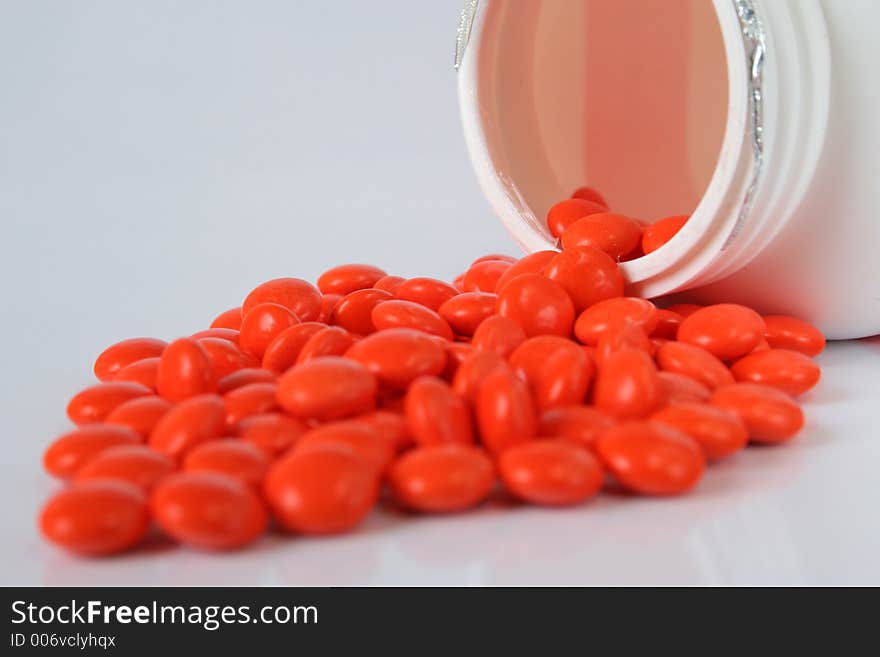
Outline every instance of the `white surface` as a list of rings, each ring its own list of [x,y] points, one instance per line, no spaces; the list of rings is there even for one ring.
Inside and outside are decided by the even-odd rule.
[[[469,169],[458,122],[451,60],[458,2],[146,3],[90,0],[82,3],[0,2],[0,278],[4,302],[0,432],[5,448],[0,462],[3,526],[0,550],[0,584],[303,584],[880,583],[878,500],[880,341],[837,344],[821,357],[826,379],[807,404],[808,428],[791,446],[753,449],[714,469],[693,496],[668,501],[603,497],[581,508],[561,511],[491,506],[455,518],[418,518],[376,513],[357,533],[332,539],[267,538],[254,549],[235,554],[208,555],[181,549],[158,549],[111,560],[76,560],[42,543],[34,528],[35,514],[54,484],[39,469],[44,445],[67,427],[62,409],[72,392],[89,382],[89,364],[104,345],[126,336],[189,334],[238,301],[257,282],[280,274],[314,277],[331,264],[354,260],[374,262],[397,274],[452,276],[479,254],[513,247],[489,212]]]

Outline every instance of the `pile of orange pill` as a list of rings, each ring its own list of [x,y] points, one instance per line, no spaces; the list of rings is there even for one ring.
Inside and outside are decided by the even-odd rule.
[[[38,522],[46,539],[80,555],[107,555],[131,549],[156,532],[178,543],[208,550],[241,549],[271,529],[292,534],[328,534],[352,530],[380,503],[416,513],[461,513],[500,493],[534,505],[578,505],[607,489],[652,496],[678,495],[695,489],[708,465],[731,456],[749,444],[783,444],[799,432],[805,419],[796,398],[817,384],[821,372],[812,359],[824,348],[824,337],[812,325],[788,316],[765,316],[738,304],[660,306],[629,295],[617,263],[660,249],[687,221],[687,216],[668,217],[646,227],[630,217],[611,213],[599,193],[586,187],[551,208],[546,221],[562,251],[542,251],[517,259],[501,255],[482,256],[451,284],[431,278],[399,278],[371,265],[347,264],[325,271],[314,285],[298,278],[280,278],[258,285],[239,306],[221,313],[206,330],[168,342],[152,338],[128,338],[105,349],[93,364],[97,382],[71,398],[66,414],[77,427],[54,440],[44,453],[44,469],[65,484],[44,506]]]

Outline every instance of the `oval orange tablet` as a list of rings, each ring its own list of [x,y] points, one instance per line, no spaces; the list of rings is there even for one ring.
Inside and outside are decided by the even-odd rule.
[[[499,473],[506,489],[515,496],[527,502],[535,504],[558,506],[577,504],[596,495],[602,487],[604,479],[602,468],[595,456],[588,450],[576,444],[561,440],[539,440],[533,442],[510,447],[501,454],[498,460]]]
[[[70,551],[87,556],[101,556],[122,552],[136,546],[146,534],[149,524],[149,518],[146,499],[142,491],[134,485],[119,481],[100,480],[80,482],[54,495],[42,509],[39,520],[41,532],[50,541]]]
[[[141,443],[140,436],[128,427],[106,424],[90,424],[66,433],[54,440],[44,453],[43,464],[46,471],[53,476],[65,479],[73,476],[94,457],[109,448],[121,445],[132,445]]]
[[[540,274],[522,274],[511,280],[499,291],[496,309],[497,314],[511,319],[522,327],[527,336],[532,337],[538,335],[556,335],[567,337],[571,334],[575,313],[574,307],[570,297],[561,285]]]
[[[739,416],[721,408],[707,404],[684,403],[669,406],[653,414],[651,419],[673,427],[693,438],[703,449],[708,459],[717,460],[725,458],[744,448],[748,441],[748,430]]]
[[[408,431],[418,445],[427,445],[449,443],[462,443],[467,444],[475,442],[470,410],[464,400],[456,395],[449,384],[437,377],[423,376],[412,382],[406,394],[404,405]]]
[[[156,389],[160,396],[173,402],[177,402],[199,394],[211,392],[217,383],[211,365],[211,361],[206,349],[194,338],[180,338],[167,346],[160,358],[156,382]]]
[[[491,371],[484,377],[477,392],[475,408],[480,438],[484,446],[496,455],[510,447],[534,439],[536,434],[537,424],[535,408],[527,384],[508,369],[499,368]]]
[[[298,418],[326,421],[347,417],[371,410],[375,407],[378,387],[376,376],[362,364],[349,359],[336,356],[326,356],[314,359],[290,369],[279,379],[277,396],[281,407]]]
[[[820,380],[821,370],[809,356],[797,351],[781,349],[769,349],[754,352],[739,359],[730,367],[735,380],[769,385],[793,396],[802,394],[813,388]]]
[[[118,342],[104,350],[95,361],[93,369],[96,376],[100,381],[110,381],[120,369],[134,362],[147,358],[160,356],[167,344],[165,341],[153,338],[133,338]]]
[[[734,383],[717,388],[713,393],[711,400],[712,404],[737,414],[745,422],[751,440],[758,443],[780,443],[790,439],[803,427],[804,419],[802,410],[790,396],[770,386],[753,383]]]
[[[265,282],[258,286],[247,296],[242,305],[242,315],[246,316],[256,305],[263,303],[272,303],[280,305],[288,309],[302,322],[313,321],[318,317],[321,307],[321,294],[318,289],[306,281],[295,278],[280,278]]]
[[[416,378],[423,375],[440,375],[445,368],[447,356],[441,341],[423,332],[411,329],[401,328],[399,329],[388,329],[368,336],[353,345],[346,353],[345,357],[360,363],[375,375],[382,384],[395,388],[404,388]]]
[[[103,479],[119,480],[132,484],[145,491],[149,491],[163,478],[175,471],[175,464],[170,458],[144,445],[123,444],[103,450],[91,459],[75,473],[74,481],[81,481]]]
[[[161,418],[151,433],[148,443],[150,447],[175,459],[182,457],[188,450],[200,443],[218,438],[224,434],[226,427],[226,408],[221,397],[214,394],[205,394],[190,398],[177,404]]]
[[[568,248],[550,259],[544,271],[544,275],[561,285],[569,295],[575,307],[576,312],[581,312],[600,301],[623,296],[625,284],[617,262],[601,250],[587,246],[582,247]]]
[[[694,488],[701,478],[705,469],[705,457],[701,448],[692,438],[672,427],[653,421],[630,421],[618,425],[605,432],[596,443],[596,451],[606,468],[622,486],[633,492],[648,495],[671,495],[684,493]]]
[[[154,490],[150,500],[150,507],[154,520],[163,532],[175,540],[192,547],[209,550],[222,550],[237,549],[254,541],[265,531],[268,521],[268,516],[259,498],[247,485],[232,477],[212,472],[181,472],[165,478]]]
[[[809,323],[792,317],[780,315],[770,315],[764,317],[765,327],[764,337],[771,348],[786,349],[797,351],[811,357],[818,355],[825,347],[825,339],[821,332]]]
[[[136,432],[142,439],[146,440],[158,422],[172,407],[171,403],[157,396],[145,396],[132,399],[116,407],[105,419],[105,423],[125,426]]]
[[[186,472],[215,472],[235,478],[250,486],[259,486],[268,470],[270,459],[260,447],[245,440],[229,438],[207,442],[197,445],[186,454],[182,463],[182,470]]]
[[[495,478],[494,468],[491,460],[483,450],[474,446],[457,444],[438,444],[418,447],[407,452],[395,461],[389,472],[389,484],[395,500],[402,505],[413,510],[432,513],[446,513],[460,511],[477,505],[487,497],[492,488]]]
[[[763,318],[750,308],[736,304],[716,304],[699,309],[682,320],[676,337],[679,341],[701,347],[722,360],[735,359],[751,352],[764,337],[765,325]]]
[[[276,462],[270,470],[264,484],[264,492],[274,516],[286,530],[307,534],[330,534],[350,530],[360,523],[373,507],[378,499],[379,483],[374,467],[355,454],[349,447],[326,446],[303,451],[298,450]]]
[[[373,287],[376,282],[386,276],[386,272],[374,266],[363,264],[348,264],[335,267],[324,272],[317,280],[318,289],[324,294],[334,294],[345,295],[357,290]]]
[[[453,340],[453,333],[448,323],[436,312],[418,303],[401,300],[388,300],[378,304],[371,310],[371,320],[377,330],[404,328],[417,330],[449,340]]]
[[[67,408],[67,415],[74,424],[80,425],[101,422],[117,407],[123,403],[134,398],[153,395],[153,391],[146,386],[137,383],[120,381],[111,381],[97,384],[89,387],[76,394],[69,402]]]

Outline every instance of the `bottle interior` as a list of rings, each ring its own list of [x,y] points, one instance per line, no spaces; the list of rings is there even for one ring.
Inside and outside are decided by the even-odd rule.
[[[506,0],[497,9],[494,46],[484,69],[491,68],[492,92],[483,116],[493,124],[495,160],[540,223],[550,206],[584,184],[595,188],[604,195],[612,209],[647,223],[666,216],[693,212],[704,192],[716,167],[727,120],[727,74],[722,36],[712,2],[705,0],[545,0],[539,2]]]

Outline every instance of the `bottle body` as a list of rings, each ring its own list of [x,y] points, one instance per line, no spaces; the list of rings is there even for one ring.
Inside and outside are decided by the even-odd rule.
[[[495,211],[525,250],[552,248],[556,244],[542,223],[548,206],[584,183],[611,190],[610,205],[647,222],[672,214],[691,213],[691,220],[670,242],[650,255],[622,264],[629,281],[638,292],[651,296],[681,293],[703,302],[739,301],[769,313],[792,313],[816,323],[830,338],[849,338],[880,333],[880,259],[872,253],[880,239],[880,186],[871,181],[880,146],[880,94],[871,62],[880,60],[880,47],[870,28],[880,16],[880,6],[867,1],[819,0],[725,0],[664,3],[642,0],[603,3],[599,0],[546,0],[540,4],[482,0],[474,6],[467,49],[460,48],[459,92],[465,134],[477,176]]]

